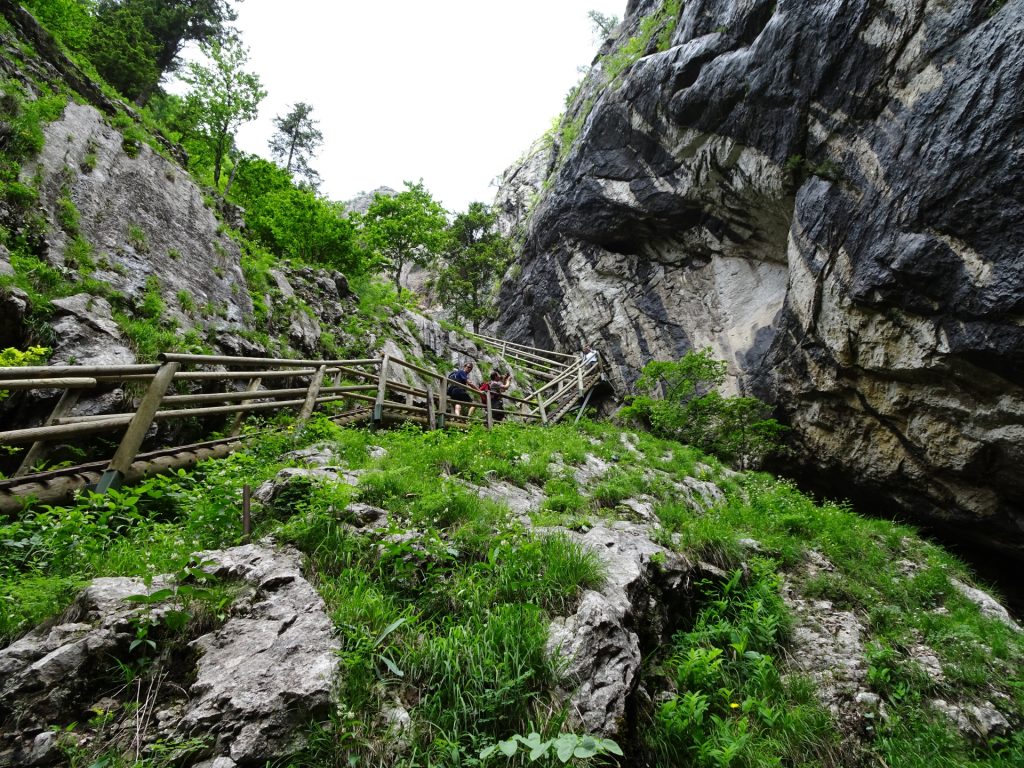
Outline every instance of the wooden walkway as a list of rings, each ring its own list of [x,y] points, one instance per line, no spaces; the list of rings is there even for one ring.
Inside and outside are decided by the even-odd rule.
[[[379,358],[344,360],[304,360],[176,354],[166,353],[153,365],[97,366],[57,366],[0,368],[0,390],[58,390],[62,393],[51,414],[41,426],[0,431],[0,447],[24,448],[19,467],[12,477],[0,481],[0,512],[18,511],[28,499],[53,503],[86,486],[102,492],[153,474],[189,466],[207,458],[227,455],[241,444],[244,417],[294,409],[296,424],[303,424],[314,411],[329,408],[332,420],[346,424],[370,421],[375,426],[397,421],[416,421],[428,429],[469,426],[469,415],[456,416],[447,394],[447,376],[387,354]],[[585,366],[578,357],[536,349],[478,335],[489,357],[499,357],[504,367],[531,381],[532,391],[522,397],[503,394],[503,409],[494,408],[490,394],[469,386],[480,423],[489,428],[502,419],[544,425],[562,420],[578,406],[581,415],[595,386],[604,378],[602,361]],[[222,439],[139,453],[154,424],[166,421],[230,417]],[[121,434],[120,444],[111,460],[40,472],[34,471],[54,444],[105,434]],[[71,415],[82,394],[108,391],[115,387],[131,387],[141,391],[133,412],[90,416]]]

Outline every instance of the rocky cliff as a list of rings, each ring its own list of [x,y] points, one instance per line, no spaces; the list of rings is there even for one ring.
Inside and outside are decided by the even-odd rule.
[[[735,388],[769,399],[794,430],[798,464],[791,469],[833,494],[873,500],[1020,554],[1024,545],[1024,481],[1018,470],[1024,459],[1024,260],[1024,207],[1021,200],[1024,2],[799,2],[760,0],[630,1],[624,22],[599,56],[552,140],[528,161],[541,175],[509,171],[517,189],[503,192],[511,216],[530,188],[540,197],[524,224],[526,235],[518,279],[506,282],[500,326],[517,339],[574,348],[584,339],[597,343],[618,366],[619,388],[626,389],[644,363],[708,346],[729,362]]]

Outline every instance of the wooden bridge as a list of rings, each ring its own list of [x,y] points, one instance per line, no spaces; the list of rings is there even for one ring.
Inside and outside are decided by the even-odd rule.
[[[448,376],[392,356],[347,360],[305,360],[165,353],[153,365],[0,367],[0,390],[59,390],[62,394],[50,415],[41,426],[0,431],[0,447],[25,448],[18,468],[9,479],[0,480],[0,512],[18,511],[30,499],[54,504],[80,488],[91,487],[100,492],[160,472],[191,466],[203,459],[227,455],[253,434],[241,435],[245,416],[294,409],[297,423],[302,425],[316,409],[329,409],[331,420],[341,424],[415,421],[429,429],[468,426],[473,420],[468,412],[457,416],[447,392]],[[468,385],[480,423],[490,428],[500,419],[545,425],[562,420],[577,406],[581,415],[595,386],[604,378],[603,363],[481,336],[477,338],[512,372],[530,382],[530,391],[522,396],[502,395],[500,409],[487,392]],[[139,453],[154,424],[176,420],[232,417],[221,438],[144,453]],[[47,471],[35,471],[54,444],[106,434],[122,435],[113,459]],[[136,388],[142,396],[132,402],[133,412],[98,415],[72,415],[83,394],[105,392],[116,387]]]

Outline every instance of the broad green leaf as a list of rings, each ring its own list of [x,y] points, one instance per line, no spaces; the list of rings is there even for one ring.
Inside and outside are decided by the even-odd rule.
[[[379,657],[381,661],[386,665],[390,672],[398,677],[404,677],[404,673],[387,655],[380,654]]]
[[[508,757],[513,756],[517,750],[517,742],[514,738],[508,740],[499,742],[497,746],[502,753]]]
[[[575,748],[579,741],[578,737],[574,734],[561,734],[555,741],[556,753],[559,759],[563,763],[567,763],[572,756]]]
[[[617,742],[611,739],[597,739],[598,743],[603,751],[619,756],[623,756],[623,753]]]

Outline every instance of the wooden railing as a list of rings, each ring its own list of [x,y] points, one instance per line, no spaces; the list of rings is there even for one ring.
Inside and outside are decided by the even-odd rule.
[[[61,390],[62,394],[52,412],[41,426],[0,431],[0,446],[29,446],[13,478],[26,477],[44,457],[51,443],[115,432],[124,432],[117,449],[95,486],[99,492],[120,485],[129,474],[152,424],[177,419],[235,416],[225,430],[229,439],[239,435],[245,415],[295,409],[297,424],[305,423],[316,408],[333,403],[362,406],[363,412],[343,411],[339,416],[363,415],[377,425],[389,420],[416,420],[430,429],[470,424],[470,410],[480,409],[487,428],[503,418],[542,424],[556,422],[591,391],[601,375],[601,362],[586,366],[577,358],[484,338],[489,343],[500,344],[500,359],[547,382],[524,397],[502,394],[500,409],[489,392],[465,385],[475,402],[466,404],[466,413],[456,414],[447,390],[451,383],[445,375],[387,354],[380,358],[344,360],[308,360],[176,354],[161,354],[157,364],[113,366],[61,366],[0,368],[0,390]],[[131,413],[76,416],[71,414],[82,393],[130,383],[144,388]],[[189,392],[189,388],[219,384],[219,392]]]

